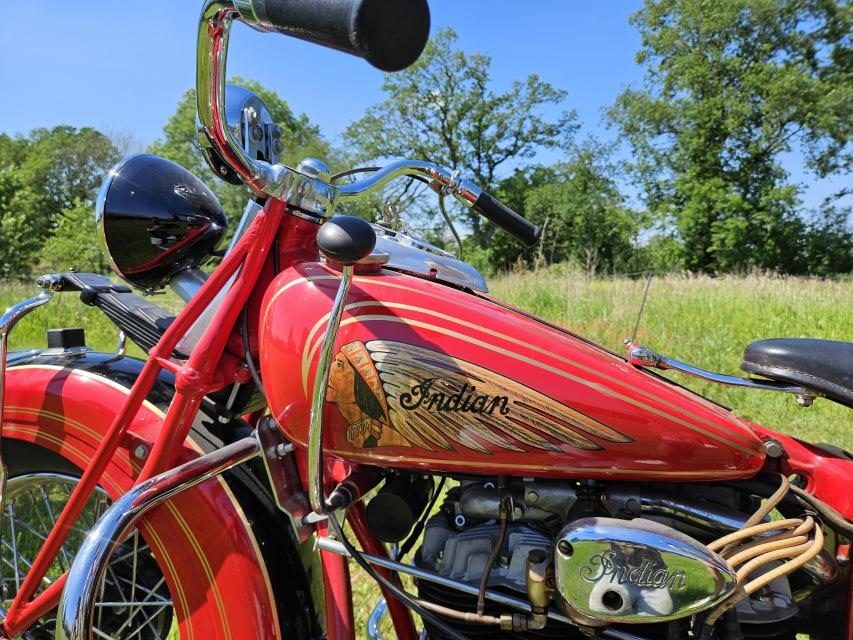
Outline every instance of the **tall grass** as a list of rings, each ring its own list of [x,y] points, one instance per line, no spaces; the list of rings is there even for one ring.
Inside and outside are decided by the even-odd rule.
[[[85,331],[87,345],[96,350],[109,352],[115,350],[117,344],[118,330],[106,317],[103,313],[94,307],[83,304],[77,293],[59,293],[46,305],[32,312],[18,323],[10,334],[9,341],[9,349],[27,349],[44,347],[46,343],[46,333],[48,329],[67,327],[82,327]],[[0,282],[0,310],[25,298],[33,297],[38,291],[34,284]],[[153,301],[161,306],[175,310],[181,305],[178,300],[172,293],[158,296]],[[146,353],[128,341],[128,354],[143,359]]]
[[[670,275],[652,279],[636,340],[668,356],[708,369],[737,375],[744,347],[754,340],[776,337],[811,337],[853,342],[853,280],[808,279],[761,275],[711,277]],[[587,278],[583,273],[559,266],[546,269],[497,277],[490,284],[492,296],[532,312],[621,354],[635,324],[646,284],[645,278]],[[819,398],[811,408],[799,408],[791,395],[745,390],[711,384],[679,374],[666,374],[734,410],[736,415],[807,440],[829,442],[853,450],[853,411]],[[97,309],[83,305],[76,294],[58,294],[51,303],[22,320],[10,336],[10,348],[31,348],[44,345],[46,329],[67,326],[84,326],[90,347],[107,351],[115,349],[117,330]],[[37,293],[33,285],[0,283],[0,308]],[[161,296],[155,301],[162,306],[180,307],[174,296]],[[145,357],[139,349],[131,349],[132,356]]]
[[[853,342],[853,281],[808,279],[762,275],[709,277],[670,275],[653,279],[635,340],[654,350],[699,367],[734,375],[744,375],[739,368],[744,346],[759,339],[779,337],[809,337]],[[491,282],[492,295],[527,310],[620,353],[624,352],[623,340],[633,332],[646,284],[645,278],[589,278],[576,271],[558,267],[529,273],[504,275]],[[819,398],[811,408],[800,408],[791,395],[747,390],[711,384],[682,374],[666,373],[669,377],[731,408],[738,416],[810,441],[825,441],[853,450],[853,411]]]

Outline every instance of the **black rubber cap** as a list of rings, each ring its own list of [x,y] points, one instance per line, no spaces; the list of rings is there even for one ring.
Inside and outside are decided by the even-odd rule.
[[[429,10],[426,0],[250,0],[251,11],[242,17],[250,22],[256,21],[281,33],[359,56],[384,72],[403,70],[417,60],[428,39],[430,21]]]
[[[56,329],[49,329],[47,332],[47,340],[48,348],[55,349],[66,349],[86,346],[84,332],[84,328],[60,328]]]
[[[360,218],[352,216],[336,216],[323,224],[317,235],[317,244],[320,251],[326,258],[344,265],[352,265],[370,254],[376,244],[376,235],[371,225],[366,221]]]

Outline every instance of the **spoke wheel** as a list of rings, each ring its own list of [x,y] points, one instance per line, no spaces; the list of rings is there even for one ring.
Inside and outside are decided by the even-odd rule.
[[[168,637],[173,617],[173,607],[164,578],[148,546],[135,529],[117,550],[110,560],[95,608],[92,633],[95,638],[131,640],[158,640]],[[31,472],[15,475],[11,469],[6,489],[5,508],[0,536],[0,582],[3,588],[3,609],[7,608],[20,587],[38,551],[46,539],[78,481],[73,475],[53,471]],[[81,515],[42,582],[40,590],[46,587],[68,570],[88,531],[111,503],[106,493],[98,488],[87,503]],[[52,614],[41,620],[33,636],[51,638],[55,621]]]

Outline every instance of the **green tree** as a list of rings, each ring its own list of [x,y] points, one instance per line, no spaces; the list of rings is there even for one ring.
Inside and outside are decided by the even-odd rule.
[[[72,208],[65,210],[54,232],[44,244],[42,259],[39,264],[41,271],[65,271],[72,270],[84,272],[109,273],[110,266],[102,251],[95,232],[92,202],[78,200]]]
[[[248,188],[229,184],[214,176],[201,153],[196,128],[196,104],[195,89],[189,89],[178,103],[177,109],[164,126],[165,138],[155,141],[148,150],[179,164],[200,178],[214,191],[227,214],[233,220],[240,215],[250,193]],[[295,115],[286,102],[274,92],[266,89],[256,82],[233,77],[230,83],[239,85],[253,92],[263,100],[274,119],[282,128],[282,141],[284,148],[281,158],[282,163],[292,166],[305,157],[316,157],[330,163],[331,150],[327,142],[323,140],[318,127],[310,122],[305,114]]]
[[[807,223],[806,232],[803,237],[805,255],[808,262],[804,268],[812,275],[825,276],[841,273],[853,273],[853,231],[850,226],[851,209],[824,205]]]
[[[76,129],[65,125],[49,129],[35,129],[26,137],[0,136],[0,277],[26,277],[31,273],[42,254],[42,247],[61,225],[65,213],[86,203],[89,207],[89,221],[85,226],[63,226],[64,233],[73,233],[75,239],[81,243],[95,242],[92,208],[97,191],[107,170],[118,160],[119,154],[109,138],[93,128]]]
[[[636,159],[634,167],[649,210],[678,233],[684,267],[707,272],[758,267],[796,273],[810,262],[802,238],[809,226],[797,214],[799,191],[780,164],[780,155],[802,149],[807,165],[821,176],[849,170],[851,159],[850,133],[853,122],[853,53],[850,48],[851,9],[837,0],[648,0],[632,20],[642,34],[642,47],[636,59],[646,68],[645,89],[629,89],[620,95],[610,114],[632,145]]]
[[[515,81],[507,92],[497,93],[489,88],[490,57],[479,54],[468,55],[454,47],[457,35],[450,29],[444,29],[429,43],[419,60],[405,71],[385,75],[383,87],[388,99],[368,109],[364,117],[350,125],[345,132],[345,138],[365,159],[376,160],[399,156],[428,160],[461,171],[464,177],[472,180],[485,189],[495,189],[503,168],[514,161],[533,157],[539,149],[567,144],[576,129],[574,112],[565,112],[553,120],[539,114],[546,105],[562,103],[567,93],[531,75],[523,81]],[[495,229],[468,209],[464,218],[478,246],[485,246]]]
[[[521,258],[528,263],[549,264],[566,261],[574,262],[591,274],[601,271],[622,271],[629,267],[634,251],[634,240],[642,226],[637,214],[626,206],[624,197],[619,191],[615,166],[609,161],[609,149],[593,140],[588,140],[574,149],[567,161],[550,167],[518,172],[502,182],[498,191],[503,201],[510,203],[530,220],[543,227],[543,234],[538,246],[523,251],[503,232],[497,232],[491,247],[492,262],[498,268],[509,268]]]

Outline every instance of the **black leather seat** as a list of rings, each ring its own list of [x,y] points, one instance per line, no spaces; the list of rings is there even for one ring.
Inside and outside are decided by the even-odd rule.
[[[741,367],[744,371],[773,379],[795,384],[818,391],[827,397],[847,406],[853,407],[853,343],[814,339],[779,338],[758,341],[746,346]]]

